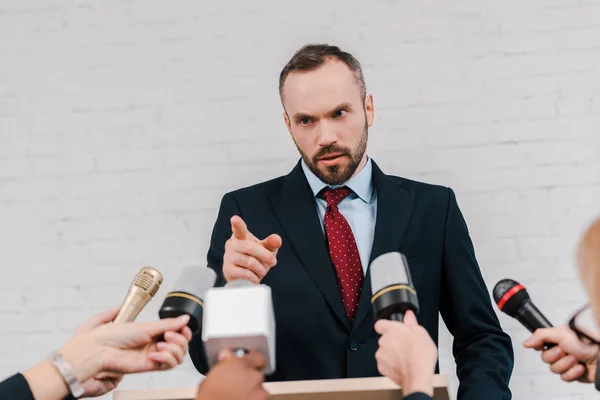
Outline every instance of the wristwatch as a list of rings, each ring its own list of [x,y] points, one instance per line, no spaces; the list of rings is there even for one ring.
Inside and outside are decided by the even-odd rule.
[[[55,351],[49,355],[49,360],[51,363],[59,372],[68,386],[72,396],[76,399],[84,394],[84,390],[81,384],[77,377],[73,371],[70,365],[59,352]]]

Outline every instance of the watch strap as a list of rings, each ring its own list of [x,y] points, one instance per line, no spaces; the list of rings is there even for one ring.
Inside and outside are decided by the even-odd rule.
[[[49,359],[52,365],[56,368],[63,378],[67,385],[73,397],[78,398],[84,394],[84,390],[79,380],[72,369],[70,365],[58,351],[54,351],[54,352],[50,354]]]

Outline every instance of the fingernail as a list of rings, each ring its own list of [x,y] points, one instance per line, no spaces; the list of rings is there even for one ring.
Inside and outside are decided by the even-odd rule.
[[[558,355],[561,351],[560,347],[555,347],[547,351],[552,355],[553,356],[554,356]]]
[[[178,322],[185,323],[189,322],[190,318],[190,316],[186,314],[177,318]]]

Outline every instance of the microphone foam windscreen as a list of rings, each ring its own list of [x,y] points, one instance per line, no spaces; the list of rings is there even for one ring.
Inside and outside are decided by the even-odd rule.
[[[514,287],[518,286],[519,284],[518,282],[511,279],[503,279],[496,284],[493,290],[493,294],[494,300],[497,304],[501,299],[508,291]]]
[[[183,292],[194,296],[198,298],[203,298],[206,291],[214,286],[216,279],[216,274],[214,270],[208,267],[193,266],[186,268],[181,272],[174,285],[171,291]]]
[[[412,287],[413,286],[408,267],[408,263],[404,255],[398,252],[390,252],[379,256],[373,260],[370,266],[370,271],[372,294],[375,294],[386,287],[391,285],[402,284]]]

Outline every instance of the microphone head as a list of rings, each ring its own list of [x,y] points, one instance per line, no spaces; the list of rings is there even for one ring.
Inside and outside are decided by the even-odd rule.
[[[530,301],[530,297],[525,287],[516,281],[511,279],[503,279],[498,282],[493,289],[493,294],[494,300],[500,310],[512,317],[516,317],[518,311],[524,303]]]
[[[218,355],[221,350],[228,349],[236,352],[240,350],[258,352],[263,354],[267,360],[267,364],[262,372],[269,375],[275,371],[275,322],[271,291],[269,286],[262,284],[255,284],[249,281],[241,279],[234,280],[222,287],[209,289],[206,293],[205,304],[202,326],[202,337],[209,367],[214,366],[218,361]]]
[[[167,295],[159,311],[159,318],[175,318],[185,314],[190,315],[190,320],[188,324],[193,334],[199,332],[201,326],[204,304],[204,295],[206,291],[214,286],[216,279],[216,274],[213,269],[206,267],[193,266],[184,269],[177,279],[173,288]]]
[[[162,274],[156,269],[149,266],[144,266],[137,274],[130,286],[129,292],[121,305],[118,313],[113,322],[118,323],[132,322],[151,299],[158,291],[163,280]]]
[[[159,288],[163,281],[163,276],[159,271],[154,268],[149,266],[145,266],[139,271],[134,280],[131,287],[136,287],[142,290],[150,296],[150,298],[154,296],[157,292]]]
[[[402,253],[396,252],[391,252],[379,256],[373,260],[369,268],[371,281],[371,287],[373,296],[371,300],[376,319],[389,319],[393,314],[398,313],[403,314],[408,310],[418,313],[419,307],[418,300],[406,258]]]

